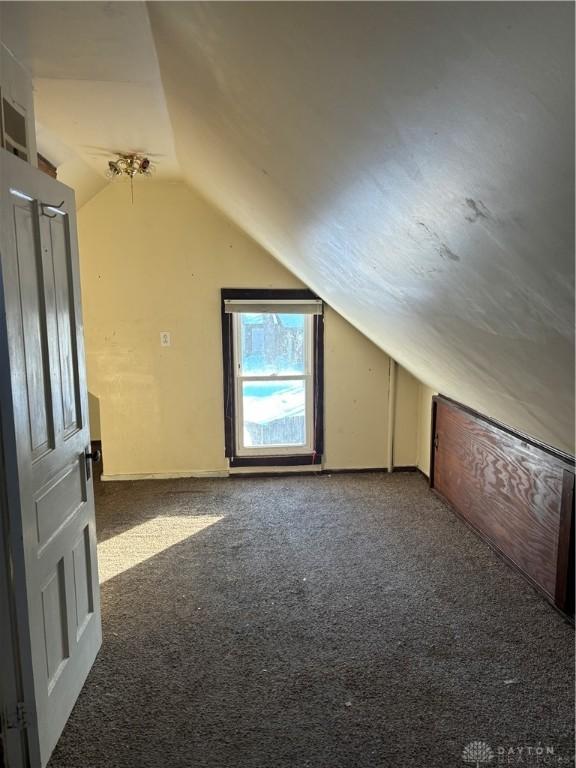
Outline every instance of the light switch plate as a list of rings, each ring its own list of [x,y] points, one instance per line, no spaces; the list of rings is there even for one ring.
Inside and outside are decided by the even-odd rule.
[[[160,343],[162,347],[167,347],[171,346],[171,336],[170,332],[165,331],[160,333]]]

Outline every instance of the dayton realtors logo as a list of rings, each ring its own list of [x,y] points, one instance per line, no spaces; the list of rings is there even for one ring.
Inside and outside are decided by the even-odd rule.
[[[475,765],[478,768],[482,765],[489,763],[493,760],[494,754],[490,746],[486,743],[482,741],[473,741],[464,747],[462,755],[462,760],[466,763]]]
[[[480,768],[489,764],[496,765],[536,766],[557,765],[565,762],[561,756],[557,755],[553,746],[533,746],[529,745],[519,746],[499,746],[494,749],[484,741],[472,741],[464,747],[462,754],[462,761],[468,764]]]

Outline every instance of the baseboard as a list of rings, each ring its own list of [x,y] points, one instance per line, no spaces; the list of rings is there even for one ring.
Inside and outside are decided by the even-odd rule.
[[[310,466],[310,469],[305,469],[301,467],[261,470],[256,469],[230,470],[230,478],[254,478],[300,476],[298,477],[313,476],[325,476],[335,474],[383,473],[387,472],[387,468],[348,468],[330,469]]]
[[[318,469],[314,471],[304,471],[299,466],[290,471],[282,471],[273,469],[266,471],[261,471],[250,469],[246,471],[239,472],[235,471],[230,471],[229,478],[234,480],[241,479],[267,478],[310,477],[319,476],[323,474],[322,470]]]
[[[385,468],[337,468],[333,469],[316,467],[311,466],[305,469],[301,467],[273,469],[268,470],[250,469],[246,468],[239,471],[232,469],[230,472],[230,478],[282,477],[291,476],[323,476],[335,474],[387,473],[389,471]]]
[[[416,465],[406,465],[404,466],[395,466],[390,470],[385,467],[372,467],[368,468],[364,467],[348,468],[337,468],[333,469],[327,468],[322,469],[322,474],[331,473],[337,474],[342,473],[386,473],[393,472],[391,473],[408,472],[422,472]]]
[[[318,474],[322,471],[320,465],[308,465],[282,466],[272,466],[268,467],[264,465],[260,466],[246,467],[231,467],[229,473],[230,477],[250,476],[251,477],[258,476],[303,475]]]
[[[287,467],[275,469],[239,468],[228,470],[204,470],[161,473],[109,474],[103,474],[100,479],[104,482],[114,482],[148,480],[160,480],[194,478],[213,478],[266,477],[344,474],[352,474],[375,473],[386,474],[390,471],[384,467],[325,468],[310,466],[310,468],[296,467]],[[394,467],[393,472],[416,472],[421,470],[414,466]]]
[[[387,473],[388,469],[384,467],[361,467],[339,468],[330,468],[326,467],[322,469],[322,474],[335,474],[358,473]]]
[[[125,474],[103,474],[100,479],[105,482],[152,480],[182,479],[189,478],[227,478],[229,474],[228,470],[201,470],[193,471],[159,473],[147,473]]]

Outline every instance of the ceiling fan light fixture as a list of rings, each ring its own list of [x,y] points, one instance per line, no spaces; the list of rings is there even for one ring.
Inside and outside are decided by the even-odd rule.
[[[132,201],[133,203],[133,180],[135,176],[150,176],[152,171],[152,164],[149,158],[140,153],[134,152],[128,153],[118,153],[117,160],[110,160],[108,163],[107,177],[114,178],[121,176],[125,176],[130,179],[131,187]]]

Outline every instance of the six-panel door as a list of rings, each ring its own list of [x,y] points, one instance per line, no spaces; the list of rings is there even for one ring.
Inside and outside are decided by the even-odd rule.
[[[28,717],[33,719],[31,752],[39,755],[38,762],[45,766],[76,700],[101,643],[93,488],[87,472],[85,452],[90,445],[81,312],[78,259],[73,191],[2,150],[2,225],[0,242],[18,471],[19,503],[23,537],[23,554],[27,608],[27,626],[18,628],[28,636],[31,655],[33,690],[27,693]]]

